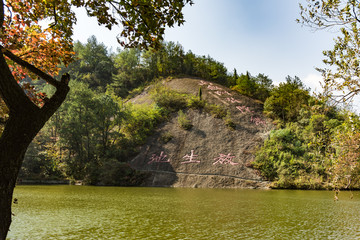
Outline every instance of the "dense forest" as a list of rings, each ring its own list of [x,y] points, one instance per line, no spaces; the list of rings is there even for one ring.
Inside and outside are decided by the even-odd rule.
[[[192,107],[205,107],[205,103],[199,97],[183,95],[173,91],[169,91],[160,86],[156,87],[151,94],[156,104],[139,106],[131,104],[128,99],[143,91],[148,84],[155,83],[161,78],[188,76],[196,77],[226,86],[263,103],[265,114],[273,120],[274,127],[264,145],[255,152],[256,159],[252,164],[264,178],[273,182],[271,187],[284,188],[302,188],[309,189],[358,187],[359,165],[360,123],[359,116],[343,108],[335,107],[327,98],[320,96],[314,96],[298,77],[288,77],[276,87],[264,73],[253,77],[250,73],[238,74],[236,69],[231,72],[221,63],[208,56],[198,56],[190,51],[186,52],[180,44],[164,41],[159,51],[133,49],[110,51],[93,36],[85,43],[75,42],[76,61],[70,64],[67,68],[63,67],[61,72],[68,72],[72,77],[70,84],[70,92],[65,102],[36,137],[28,149],[19,178],[25,179],[59,179],[82,180],[88,184],[121,185],[138,185],[142,180],[144,175],[131,169],[127,163],[137,152],[138,148],[161,122],[166,120],[171,112]],[[33,86],[43,94],[44,102],[55,91],[44,82],[39,80]],[[22,84],[27,84],[26,78]]]

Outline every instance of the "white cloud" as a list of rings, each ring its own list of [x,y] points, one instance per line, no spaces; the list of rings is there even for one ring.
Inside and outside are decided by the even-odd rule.
[[[303,82],[306,86],[311,88],[311,92],[315,92],[318,93],[322,91],[322,88],[320,84],[323,80],[323,78],[320,74],[316,74],[312,73],[313,74],[309,74],[304,78],[302,80]]]

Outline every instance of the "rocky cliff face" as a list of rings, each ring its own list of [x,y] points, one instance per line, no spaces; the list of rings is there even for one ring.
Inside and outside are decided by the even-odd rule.
[[[131,166],[138,170],[150,173],[145,185],[150,186],[200,187],[265,188],[267,184],[254,169],[248,167],[254,159],[254,152],[264,141],[272,127],[271,122],[262,115],[262,104],[219,85],[197,79],[181,78],[164,82],[169,88],[186,93],[197,94],[201,85],[203,99],[211,103],[223,106],[231,113],[232,120],[235,125],[235,129],[228,128],[223,119],[218,119],[203,110],[195,110],[191,109],[184,111],[193,126],[190,130],[185,130],[179,126],[176,113],[168,122],[162,124],[153,136],[149,137],[147,143],[141,147],[140,153],[130,162]],[[147,93],[145,92],[131,101],[134,103],[143,103],[148,101]]]

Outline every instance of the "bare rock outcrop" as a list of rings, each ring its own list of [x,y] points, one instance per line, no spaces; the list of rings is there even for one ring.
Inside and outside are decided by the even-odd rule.
[[[202,80],[189,78],[181,78],[163,82],[170,88],[182,92],[196,95],[201,85],[203,99],[210,103],[223,106],[230,113],[232,121],[235,125],[234,129],[227,127],[223,119],[216,118],[206,111],[190,109],[185,112],[192,125],[191,130],[186,130],[180,127],[177,120],[177,114],[174,114],[168,122],[162,124],[140,149],[140,153],[130,162],[131,166],[138,170],[150,173],[145,185],[154,186],[228,188],[266,188],[268,183],[261,178],[257,171],[249,167],[254,158],[254,152],[264,141],[272,127],[271,121],[262,115],[262,104],[254,100],[222,86]],[[147,98],[144,92],[139,99],[132,100],[133,103],[142,102]],[[166,135],[167,140],[163,141]]]

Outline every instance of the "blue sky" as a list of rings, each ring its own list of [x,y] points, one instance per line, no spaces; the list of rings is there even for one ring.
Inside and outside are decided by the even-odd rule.
[[[324,31],[314,31],[295,22],[299,15],[299,3],[305,4],[306,0],[194,0],[195,4],[184,9],[185,21],[184,26],[168,29],[165,34],[165,40],[179,42],[186,51],[190,50],[197,55],[208,55],[221,62],[232,72],[235,67],[240,74],[248,71],[253,75],[260,73],[267,75],[276,83],[283,81],[287,75],[299,77],[312,90],[319,89],[319,83],[321,76],[314,67],[323,67],[322,61],[323,57],[322,51],[331,49],[333,45],[333,38],[337,35],[332,32]],[[78,24],[74,31],[74,39],[85,43],[87,38],[94,34],[100,42],[115,50],[118,46],[115,36],[120,32],[120,28],[110,31],[102,27],[97,26],[96,20],[85,17],[87,13],[78,11]]]

